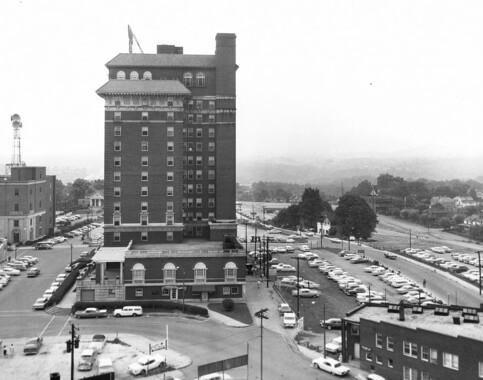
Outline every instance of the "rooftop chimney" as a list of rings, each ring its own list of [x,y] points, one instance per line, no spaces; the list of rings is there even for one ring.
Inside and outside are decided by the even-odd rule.
[[[183,47],[179,47],[174,45],[168,45],[162,44],[164,45],[157,45],[157,54],[183,54]]]

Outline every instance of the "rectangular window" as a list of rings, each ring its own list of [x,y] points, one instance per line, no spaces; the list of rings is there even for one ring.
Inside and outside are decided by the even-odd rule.
[[[114,187],[114,197],[120,197],[121,195],[121,188],[119,187]]]
[[[148,232],[141,232],[141,241],[148,241]]]
[[[162,296],[169,296],[170,294],[171,289],[169,288],[163,288],[162,291]]]
[[[208,145],[208,151],[213,152],[215,151],[215,143],[213,142],[209,142]]]
[[[196,156],[196,164],[197,166],[201,166],[202,164],[202,156]]]
[[[141,190],[141,196],[146,197],[144,196],[148,196],[148,187],[146,186],[147,187],[142,187]]]
[[[120,171],[116,171],[112,174],[114,174],[114,181],[117,182],[121,181],[121,173]]]
[[[121,126],[114,126],[114,136],[121,136]]]
[[[141,181],[148,181],[148,172],[142,172],[141,175]]]
[[[143,297],[143,289],[141,288],[136,288],[135,293],[135,297]],[[133,277],[133,281],[134,283],[134,279]],[[144,282],[144,279],[143,280]]]
[[[196,128],[196,137],[198,138],[202,138],[202,128]],[[197,115],[200,116],[202,115]]]
[[[143,212],[147,212],[148,210],[148,202],[141,202],[141,211]]]
[[[193,165],[194,159],[193,161],[193,156],[188,156],[187,159],[187,164],[189,165]]]
[[[421,375],[421,380],[430,380],[429,373],[427,372],[423,372],[422,370]]]
[[[191,184],[188,184],[187,186],[187,190],[188,194],[192,194],[193,192],[193,186],[195,185]]]
[[[115,212],[120,212],[121,210],[121,203],[119,202],[115,202],[113,203],[114,211]]]
[[[113,217],[113,222],[114,226],[119,226],[121,223],[121,216],[118,214],[114,214]]]
[[[197,221],[201,221],[202,219],[202,213],[200,212],[196,212],[196,219]]]
[[[194,102],[193,100],[189,100],[187,104],[187,109],[190,110],[194,109]]]
[[[478,365],[478,374],[479,378],[483,378],[483,362],[479,362]]]
[[[174,112],[167,112],[167,121],[174,121]]]
[[[196,184],[196,192],[197,194],[201,194],[202,192],[202,184]]]
[[[200,124],[201,123],[203,122],[203,115],[201,114],[197,114],[196,117],[196,123]]]
[[[188,208],[192,208],[193,206],[193,198],[188,198]]]
[[[403,380],[418,380],[417,371],[416,369],[404,366],[403,369]]]
[[[193,148],[194,146],[193,142],[188,142],[187,145],[187,149],[190,153],[191,152],[195,149]]]
[[[203,108],[203,101],[199,100],[197,100],[196,103],[196,109],[198,110],[202,110]]]
[[[215,192],[215,184],[208,184],[208,193],[210,194],[214,194]]]
[[[173,211],[173,202],[167,202],[167,206],[166,207],[167,211]]]
[[[148,126],[143,126],[142,128],[142,132],[141,135],[144,136],[148,136]]]
[[[222,290],[223,291],[223,295],[230,295],[230,287],[223,287]]]
[[[167,189],[167,196],[173,196],[173,188],[172,186],[168,186]]]
[[[429,348],[425,346],[421,346],[421,360],[424,361],[428,362],[429,360]]]
[[[174,221],[174,216],[172,212],[170,212],[166,214],[166,224],[170,226],[173,225]]]
[[[231,289],[231,293],[234,295],[238,294],[238,287],[232,287]]]
[[[376,347],[382,348],[383,340],[383,338],[382,334],[378,333],[376,333],[375,336],[375,343]]]
[[[174,151],[174,142],[172,141],[168,141],[167,144],[167,151]]]
[[[209,101],[209,110],[215,110],[215,101]]]
[[[210,166],[214,166],[215,164],[215,157],[213,156],[209,156],[208,159],[208,165]]]
[[[208,201],[208,207],[210,208],[214,208],[215,206],[215,198],[209,198]]]
[[[418,354],[418,348],[417,344],[411,342],[405,341],[403,343],[403,354],[406,356],[417,358]]]
[[[373,358],[372,356],[372,352],[370,351],[366,351],[365,354],[365,360],[370,361],[372,362]]]
[[[196,142],[196,151],[198,152],[202,152],[203,148],[203,143],[201,142]]]
[[[196,236],[202,236],[202,227],[200,226],[196,226]]]
[[[194,137],[194,129],[192,128],[188,128],[188,137]]]
[[[119,156],[115,156],[114,159],[114,166],[120,167],[121,165],[121,157]]]
[[[387,364],[389,368],[393,368],[394,364],[393,363],[393,359],[389,358],[388,357],[388,362]]]
[[[146,121],[150,120],[149,119],[148,112],[142,112],[141,120]]]
[[[140,224],[144,226],[148,225],[148,215],[145,214],[141,214],[140,219]]]
[[[121,121],[121,112],[115,112],[114,115],[114,121]]]
[[[215,170],[209,170],[208,173],[208,179],[215,179]]]
[[[121,240],[121,236],[120,232],[114,232],[113,237],[113,241],[116,242],[120,242]]]
[[[168,107],[172,107],[174,106],[174,102],[173,97],[168,97],[167,101],[167,105]]]
[[[142,144],[141,150],[144,151],[148,151],[148,141],[142,141],[142,142],[141,146]]]
[[[187,136],[187,128],[183,128],[182,133],[183,131],[183,137],[186,138]]]
[[[167,159],[167,166],[174,166],[174,157],[172,156],[168,156]]]
[[[173,241],[173,232],[167,232],[166,235],[166,241]]]
[[[215,115],[210,115],[208,116],[209,118],[209,122],[210,124],[214,124],[215,122]]]
[[[19,227],[19,220],[14,220],[13,223],[14,228],[15,227]]]
[[[174,173],[172,172],[167,172],[167,181],[173,181],[174,179]]]
[[[215,219],[215,214],[213,212],[209,212],[208,215],[208,219],[211,221]]]
[[[196,170],[196,179],[198,180],[202,180],[203,176],[202,174],[202,170]]]
[[[394,350],[394,339],[395,338],[387,336],[389,337],[386,338],[387,346],[387,350],[392,351]]]
[[[197,208],[201,208],[202,206],[202,199],[200,198],[196,198],[196,206]]]
[[[458,355],[456,355],[449,353],[443,352],[443,366],[454,370],[458,370],[459,368],[459,359]]]
[[[121,151],[121,142],[119,141],[114,141],[114,151]]]
[[[167,137],[174,137],[174,127],[167,127]]]
[[[209,128],[208,133],[209,131],[208,136],[210,138],[214,138],[215,136],[215,128]]]
[[[430,351],[430,363],[435,364],[439,363],[438,362],[438,351],[435,349],[431,348]]]
[[[189,114],[188,117],[188,123],[193,123],[194,119],[194,115],[193,114]]]
[[[141,161],[141,165],[144,166],[148,166],[148,156],[142,156]]]
[[[382,356],[378,355],[376,355],[376,363],[380,365],[384,364],[383,363],[383,359]]]

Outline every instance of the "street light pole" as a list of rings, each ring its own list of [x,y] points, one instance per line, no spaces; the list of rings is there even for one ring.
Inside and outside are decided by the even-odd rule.
[[[482,293],[482,287],[481,270],[481,263],[480,252],[482,251],[477,251],[478,256],[478,260],[479,276],[479,295],[483,294]]]
[[[260,324],[261,332],[260,355],[261,355],[260,360],[260,379],[263,380],[263,319],[268,319],[268,317],[264,314],[269,310],[266,308],[264,308],[255,313],[255,316],[259,317],[261,321],[261,326]]]

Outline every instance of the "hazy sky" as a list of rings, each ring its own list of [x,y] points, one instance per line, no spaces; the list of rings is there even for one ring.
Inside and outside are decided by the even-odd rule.
[[[390,154],[400,151],[425,154],[473,155],[481,153],[483,140],[483,1],[322,1],[228,1],[165,1],[161,0],[143,1],[78,1],[0,0],[0,67],[3,78],[0,87],[0,159],[9,160],[12,150],[12,133],[10,114],[19,113],[22,119],[22,158],[30,165],[70,164],[75,165],[90,164],[93,173],[102,173],[103,145],[103,101],[94,92],[107,81],[106,62],[121,52],[128,52],[127,24],[130,24],[145,53],[155,53],[157,44],[173,44],[184,47],[185,54],[214,54],[217,32],[237,33],[237,153],[239,159],[256,156],[306,156]]]

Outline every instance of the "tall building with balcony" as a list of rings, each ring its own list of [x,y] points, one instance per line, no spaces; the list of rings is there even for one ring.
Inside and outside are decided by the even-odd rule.
[[[215,55],[184,55],[183,48],[170,45],[158,45],[156,54],[119,54],[107,63],[109,81],[96,92],[105,100],[105,246],[126,246],[129,242],[180,243],[185,239],[194,237],[220,241],[228,233],[236,234],[235,193],[236,169],[236,36],[232,34],[217,34]]]
[[[184,55],[182,46],[158,45],[156,54],[119,54],[107,63],[109,81],[96,91],[105,100],[104,246],[92,257],[96,264],[96,274],[79,282],[77,296],[79,301],[102,300],[196,300],[204,301],[226,298],[245,298],[246,257],[243,248],[236,239],[236,203],[235,198],[236,174],[236,36],[232,34],[217,34],[215,55]]]
[[[9,176],[0,177],[0,237],[7,239],[8,243],[14,244],[32,241],[44,236],[53,234],[55,223],[55,176],[46,175],[46,167],[20,166],[17,167],[13,166]]]

